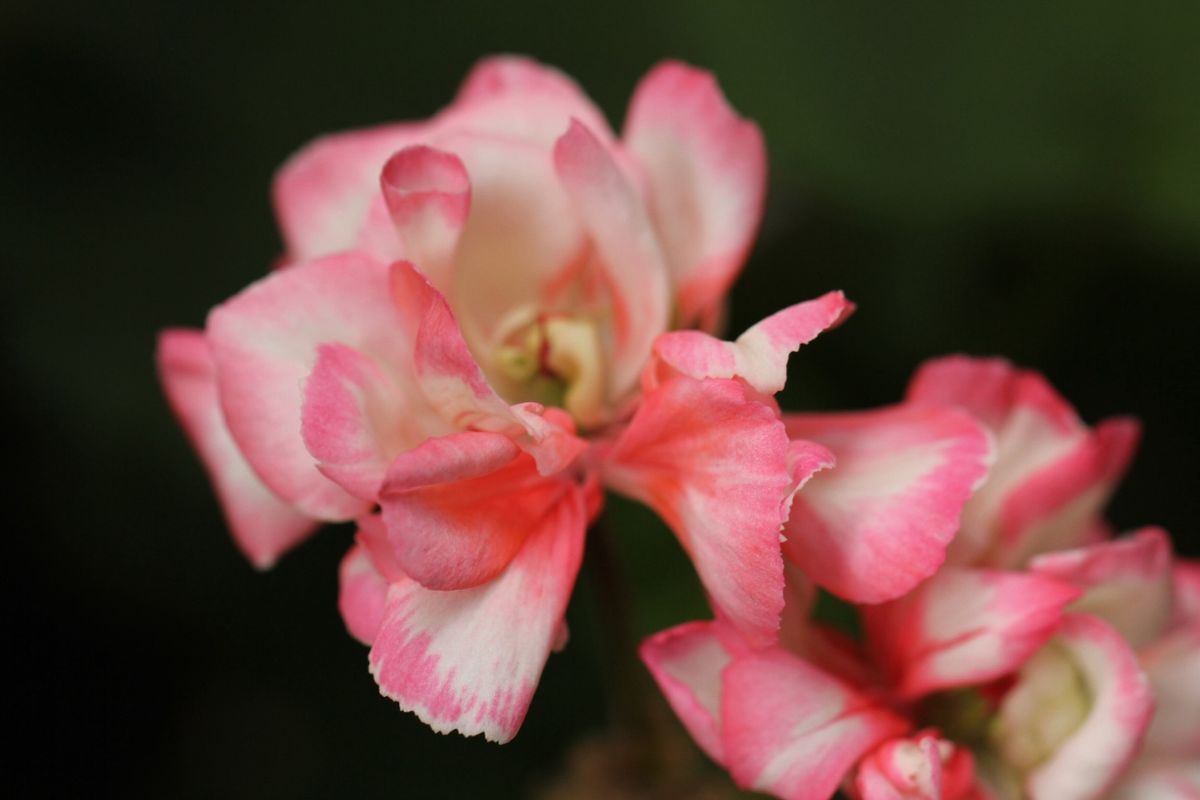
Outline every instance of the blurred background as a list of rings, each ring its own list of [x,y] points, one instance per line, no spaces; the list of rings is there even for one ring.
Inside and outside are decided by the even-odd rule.
[[[336,567],[352,531],[333,527],[261,575],[232,547],[201,469],[163,402],[151,364],[156,331],[167,325],[201,325],[208,309],[262,274],[280,249],[266,195],[273,170],[297,147],[320,133],[435,113],[478,57],[502,50],[529,54],[571,73],[618,125],[638,77],[665,56],[713,69],[735,107],[762,125],[771,155],[771,183],[764,231],[731,301],[734,332],[784,304],[842,287],[861,311],[795,358],[784,408],[868,407],[896,401],[920,360],[951,351],[1004,355],[1045,372],[1089,421],[1134,412],[1147,426],[1143,448],[1110,510],[1117,527],[1164,524],[1187,553],[1198,555],[1196,461],[1200,435],[1200,47],[1200,3],[963,4],[674,2],[341,3],[334,12],[310,3],[6,2],[0,12],[0,231],[8,461],[20,481],[5,493],[11,516],[7,545],[8,723],[24,741],[5,780],[19,795],[116,793],[129,797],[517,797],[551,784],[566,765],[588,768],[571,744],[604,729],[606,684],[591,584],[582,581],[568,617],[575,635],[564,653],[552,657],[521,734],[507,747],[435,734],[379,696],[366,670],[366,650],[347,636],[336,611]],[[647,511],[617,503],[610,524],[634,586],[638,634],[706,614],[696,583],[674,540]]]

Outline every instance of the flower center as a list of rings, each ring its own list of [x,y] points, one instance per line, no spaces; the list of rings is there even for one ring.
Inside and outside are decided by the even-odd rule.
[[[596,427],[606,421],[606,393],[602,342],[596,324],[585,317],[563,314],[541,313],[529,307],[512,312],[499,326],[492,358],[493,374],[502,386],[501,393],[513,401],[532,401],[565,408],[582,428]]]

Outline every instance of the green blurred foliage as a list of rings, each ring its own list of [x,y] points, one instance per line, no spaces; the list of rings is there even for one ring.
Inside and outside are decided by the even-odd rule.
[[[659,58],[678,57],[714,70],[735,106],[762,125],[773,164],[767,218],[755,253],[731,300],[735,332],[783,304],[842,287],[861,305],[855,318],[796,357],[784,408],[862,407],[895,402],[918,361],[948,351],[1003,353],[1046,372],[1089,420],[1130,411],[1147,422],[1146,444],[1112,511],[1118,527],[1163,522],[1194,555],[1200,504],[1193,488],[1200,388],[1196,310],[1200,297],[1200,54],[1198,3],[773,3],[759,2],[457,3],[142,3],[7,3],[0,11],[0,246],[6,278],[2,319],[11,455],[24,478],[14,490],[9,614],[20,687],[8,701],[30,750],[18,786],[153,797],[516,796],[558,770],[570,742],[603,726],[605,669],[587,580],[571,610],[572,643],[551,661],[522,734],[508,747],[435,735],[376,695],[361,647],[345,635],[335,607],[337,562],[350,540],[345,528],[325,532],[265,575],[252,572],[230,545],[204,477],[163,404],[151,366],[155,332],[168,325],[201,325],[208,309],[263,273],[279,248],[266,196],[271,173],[289,152],[319,133],[436,112],[477,57],[497,51],[527,52],[574,75],[618,125],[635,82]],[[704,615],[704,601],[684,555],[651,513],[621,501],[608,520],[634,589],[638,634]]]

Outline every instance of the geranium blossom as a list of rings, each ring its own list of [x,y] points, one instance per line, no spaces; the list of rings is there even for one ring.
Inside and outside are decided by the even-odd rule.
[[[930,364],[920,371],[913,391],[923,405],[935,392],[938,375],[992,374],[994,381],[959,381],[941,399],[970,397],[970,408],[997,411],[983,421],[998,432],[1000,455],[991,475],[968,505],[963,518],[990,532],[971,541],[977,553],[1003,553],[1010,565],[948,561],[929,579],[891,602],[857,605],[864,638],[860,643],[809,619],[817,588],[793,568],[779,645],[756,647],[723,621],[688,623],[647,639],[641,652],[667,698],[697,742],[742,785],[792,800],[830,797],[839,788],[865,800],[901,798],[1188,798],[1200,793],[1200,622],[1195,565],[1172,558],[1167,534],[1155,528],[1050,553],[1041,548],[1103,534],[1099,504],[1129,456],[1129,433],[1119,439],[1116,458],[1105,450],[1042,379],[999,362],[955,358]],[[1012,381],[1037,390],[1038,410],[1057,410],[1054,416],[1032,414]],[[1056,502],[1033,503],[1034,515],[1019,500],[1050,497]],[[1015,519],[1027,524],[1007,527],[996,522]],[[1043,439],[1070,435],[1070,444]]]

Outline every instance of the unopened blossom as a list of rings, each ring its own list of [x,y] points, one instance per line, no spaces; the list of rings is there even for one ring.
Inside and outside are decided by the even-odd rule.
[[[1070,528],[1015,526],[1024,569],[949,562],[914,589],[889,602],[856,605],[864,638],[859,642],[809,619],[817,588],[793,568],[779,645],[756,648],[722,621],[689,623],[646,640],[641,653],[667,698],[697,742],[741,784],[790,800],[829,798],[839,789],[864,800],[990,798],[1191,798],[1200,790],[1200,647],[1196,565],[1173,558],[1166,533],[1154,528],[1068,550],[1041,552],[1038,546],[1103,532],[1094,496],[1078,502],[1085,515],[1058,513],[1075,493],[1054,490],[1055,503],[1035,504],[1038,519]],[[1073,423],[1075,446],[1061,448],[1068,458],[1042,458],[1051,468],[999,472],[1028,497],[1043,496],[1038,481],[1107,495],[1114,475],[1110,459],[1071,458],[1092,438],[1071,413],[1056,419]],[[1027,413],[1009,380],[958,384],[978,408],[1005,409],[1000,418]],[[1010,376],[1018,374],[1004,363],[952,359],[922,369],[925,378],[949,364],[955,373],[978,366]],[[968,508],[987,494],[996,469],[1020,463],[1021,450],[1011,439]],[[1056,395],[1041,391],[1039,409],[1066,407]],[[1021,441],[1034,450],[1047,446],[1035,434]],[[1028,429],[1061,436],[1068,426]],[[1074,469],[1075,480],[1062,480],[1063,464]],[[1021,382],[1048,390],[1043,380]],[[1129,454],[1120,447],[1120,467]]]
[[[506,741],[517,732],[549,651],[566,640],[562,616],[581,561],[585,528],[601,509],[604,485],[642,500],[657,510],[680,538],[721,618],[749,642],[765,646],[777,638],[785,598],[779,535],[796,488],[836,460],[828,448],[788,429],[771,397],[785,383],[787,355],[848,315],[853,306],[837,291],[778,312],[727,343],[692,328],[713,330],[760,221],[766,156],[758,128],[732,111],[709,74],[675,62],[656,67],[637,88],[620,138],[570,78],[526,59],[502,56],[479,64],[449,107],[431,119],[325,136],[284,164],[275,181],[274,201],[286,248],[278,269],[211,311],[204,331],[172,330],[161,335],[158,359],[168,398],[209,470],[236,541],[255,564],[265,568],[324,521],[357,520],[358,541],[342,562],[340,607],[351,633],[371,646],[370,667],[382,691],[434,727]],[[918,507],[932,503],[938,520],[923,568],[894,581],[892,594],[902,592],[940,561],[945,527],[985,467],[987,435],[960,410],[930,409],[887,418],[896,456],[922,459]],[[863,522],[852,508],[826,530],[852,548],[859,531],[922,539],[907,510],[888,513],[889,500],[914,507],[903,485],[863,509],[879,522]]]

